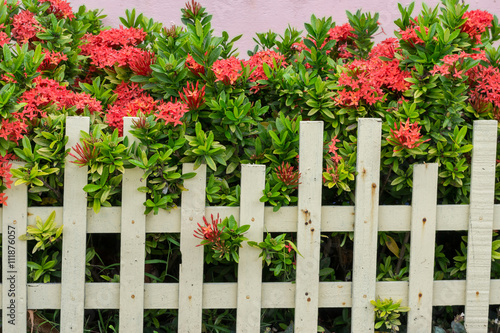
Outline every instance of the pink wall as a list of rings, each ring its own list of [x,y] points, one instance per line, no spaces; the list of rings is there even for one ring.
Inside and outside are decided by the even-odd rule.
[[[212,26],[219,35],[224,30],[229,33],[231,38],[239,34],[244,34],[241,40],[237,43],[241,56],[245,56],[248,49],[252,49],[255,44],[252,39],[256,32],[265,32],[270,29],[278,33],[283,33],[288,24],[304,31],[303,23],[308,22],[311,14],[321,17],[330,15],[337,24],[344,24],[347,20],[345,13],[346,9],[354,13],[358,9],[373,12],[379,12],[380,16],[379,21],[386,35],[380,34],[376,40],[381,40],[393,36],[394,25],[393,21],[400,17],[397,4],[400,2],[405,5],[410,4],[410,0],[399,1],[393,0],[281,0],[197,0],[206,7],[208,12],[213,15]],[[166,26],[173,24],[181,25],[180,10],[188,0],[68,0],[75,11],[80,5],[84,5],[89,9],[102,9],[107,16],[103,23],[117,28],[120,24],[118,17],[125,16],[125,10],[135,8],[146,16],[162,22]],[[479,9],[486,10],[500,17],[500,0],[468,0],[469,9]],[[422,0],[417,0],[415,7],[414,14],[420,11]],[[436,6],[440,0],[430,0],[424,2],[430,6]]]

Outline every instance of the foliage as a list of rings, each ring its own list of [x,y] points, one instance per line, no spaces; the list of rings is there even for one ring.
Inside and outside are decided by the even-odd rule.
[[[375,329],[381,329],[385,324],[385,329],[390,330],[390,332],[398,332],[401,324],[399,318],[402,312],[408,312],[410,309],[407,307],[400,306],[401,300],[395,302],[391,299],[387,299],[381,300],[380,298],[375,301],[374,299],[369,302],[374,306],[375,316]]]
[[[44,223],[38,215],[36,218],[36,226],[28,226],[26,235],[19,236],[21,240],[34,240],[37,242],[34,248],[32,253],[34,253],[38,250],[44,250],[54,242],[58,240],[62,233],[63,228],[62,224],[60,227],[56,227],[55,218],[55,211],[53,211]]]
[[[27,226],[27,233],[19,237],[20,240],[35,240],[36,243],[32,250],[31,256],[34,261],[28,261],[27,265],[29,269],[29,278],[35,282],[42,278],[44,283],[50,282],[52,274],[53,275],[60,278],[60,258],[59,251],[50,251],[52,246],[54,246],[56,242],[60,241],[63,228],[63,226],[57,227],[55,220],[55,210],[49,216],[45,222],[38,216],[36,218],[36,226]],[[42,251],[34,255],[38,250]],[[50,256],[52,260],[48,260]]]
[[[295,254],[300,254],[296,246],[292,241],[285,239],[287,234],[282,234],[276,237],[271,237],[271,233],[267,233],[266,239],[262,242],[249,241],[248,244],[253,247],[260,249],[262,251],[259,257],[262,257],[263,262],[269,267],[269,271],[272,272],[275,277],[282,277],[285,281],[290,280],[296,267],[295,258]]]
[[[215,220],[212,214],[210,223],[203,216],[204,226],[198,224],[199,229],[195,230],[194,236],[201,239],[199,246],[205,246],[206,249],[205,262],[209,264],[215,261],[222,262],[233,262],[238,263],[239,261],[238,249],[242,246],[242,242],[248,240],[243,235],[250,227],[250,225],[245,225],[239,226],[233,215],[232,215],[221,220],[218,214]]]
[[[368,117],[382,118],[382,135],[380,204],[410,204],[414,163],[435,163],[439,164],[438,199],[441,204],[467,204],[469,200],[473,120],[500,119],[500,48],[492,46],[500,39],[499,18],[485,11],[471,10],[460,0],[445,0],[433,9],[424,4],[421,13],[414,13],[414,5],[400,6],[394,36],[374,45],[380,15],[361,11],[347,12],[347,23],[338,26],[331,17],[312,16],[301,31],[289,26],[282,34],[272,31],[256,34],[256,47],[241,59],[233,44],[241,37],[213,31],[212,17],[202,5],[192,0],[180,11],[182,25],[168,27],[133,10],[126,10],[121,29],[103,27],[101,11],[82,8],[74,11],[65,0],[11,1],[0,2],[0,205],[9,204],[5,191],[14,184],[26,184],[30,206],[62,206],[65,160],[68,154],[75,158],[74,163],[88,169],[88,185],[84,186],[89,205],[97,213],[102,207],[121,206],[121,182],[125,168],[142,168],[145,215],[178,207],[184,182],[196,173],[182,174],[181,163],[207,164],[206,205],[239,206],[240,196],[241,164],[265,164],[266,185],[260,200],[275,210],[295,204],[301,179],[298,145],[300,120],[323,120],[323,205],[350,205],[354,203],[358,119]],[[207,239],[203,230],[199,231],[207,250],[206,262],[229,265],[218,270],[220,280],[235,280],[234,269],[247,226],[238,226],[233,217],[199,227],[211,228],[217,238]],[[147,235],[147,280],[154,282],[175,281],[180,256],[178,236]],[[408,279],[409,234],[381,233],[377,280],[404,280]],[[268,265],[273,278],[293,281],[296,248],[290,235],[268,235],[263,243],[249,242],[262,251],[264,265]],[[326,236],[322,244],[321,279],[348,281],[352,272],[347,234]],[[61,243],[36,233],[30,260],[30,280],[52,281],[60,277]],[[467,239],[453,241],[437,236],[435,279],[464,278],[467,254]],[[118,262],[99,253],[98,235],[91,235],[87,252],[87,279],[94,281],[119,281]],[[91,128],[75,147],[67,147],[66,116],[88,116]],[[105,331],[117,326],[117,315],[103,310],[93,328]],[[147,324],[166,331],[175,331],[175,313],[156,312],[169,323],[159,327],[152,311]],[[220,323],[232,321],[232,313],[216,312],[205,315],[211,329],[219,329]],[[498,234],[492,236],[492,276],[500,276]],[[288,330],[291,318],[274,315],[272,329]],[[131,131],[124,133],[123,116],[138,117]],[[496,169],[495,200],[500,200],[500,170]],[[25,164],[13,169],[11,161],[16,159]]]

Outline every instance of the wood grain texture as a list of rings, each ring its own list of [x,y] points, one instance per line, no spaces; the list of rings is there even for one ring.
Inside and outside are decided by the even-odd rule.
[[[130,169],[125,169],[123,176],[122,189],[120,262],[120,287],[119,330],[122,332],[140,332],[143,330],[144,312],[144,280],[145,258],[146,217],[144,214],[144,208],[143,204],[146,200],[146,194],[137,190],[140,186],[145,186],[144,171],[137,167]],[[127,133],[128,139],[130,145],[138,140],[131,134],[133,117],[124,117],[124,133]]]
[[[83,332],[84,324],[85,269],[86,261],[86,236],[87,214],[87,195],[83,188],[87,183],[87,167],[80,167],[72,162],[75,158],[68,156],[65,163],[64,180],[63,235],[62,258],[61,286],[61,332]],[[80,131],[89,132],[89,117],[67,117],[66,124],[66,134],[69,138],[65,149],[70,149],[80,142]]]
[[[380,119],[359,119],[357,154],[357,166],[354,233],[353,264],[352,309],[352,332],[374,332],[374,322],[366,319],[373,317],[373,306],[369,301],[375,299],[376,291],[376,273],[378,225],[378,215],[379,192],[381,123]]]
[[[494,199],[497,135],[498,128],[496,121],[474,121],[473,144],[471,174],[469,221],[469,228],[467,250],[465,325],[467,332],[473,333],[486,332],[488,327],[491,257],[491,251],[494,205]]]
[[[259,249],[251,247],[245,242],[239,250],[238,276],[237,315],[237,332],[260,333],[261,301],[262,277],[262,260]],[[241,191],[239,225],[251,225],[245,237],[253,241],[260,242],[263,240],[264,225],[264,203],[259,200],[265,185],[265,165],[253,165],[247,164],[242,166]]]
[[[320,259],[321,211],[322,172],[323,152],[323,122],[308,122],[302,121],[300,125],[299,171],[301,175],[298,190],[299,197],[298,202],[297,240],[296,244],[301,255],[297,255],[295,307],[295,332],[313,332],[317,331],[319,295],[319,265]]]
[[[321,228],[322,232],[352,232],[354,228],[354,206],[322,206],[322,215]],[[399,232],[410,231],[411,219],[411,206],[405,205],[385,205],[379,207],[379,231],[395,231]],[[436,231],[459,231],[468,230],[469,210],[469,205],[437,205],[437,220]],[[99,214],[95,214],[91,208],[87,208],[87,233],[120,233],[121,207],[101,207]],[[277,212],[273,212],[272,207],[264,207],[264,229],[270,232],[297,232],[297,206],[294,207],[283,207]],[[146,233],[180,233],[180,207],[176,207],[169,212],[160,210],[158,215],[146,215]],[[56,211],[56,223],[62,226],[62,207],[28,207],[28,225],[35,225],[35,216],[48,217],[52,211]],[[225,216],[233,215],[239,216],[239,207],[214,207],[206,207],[206,216],[220,212]],[[500,204],[495,204],[494,209],[493,230],[500,230]],[[0,208],[0,227],[2,224],[2,208]]]
[[[179,333],[196,333],[201,332],[202,318],[203,286],[203,265],[204,261],[203,252],[203,246],[197,246],[201,241],[193,236],[194,230],[198,228],[198,223],[203,224],[203,218],[205,211],[206,165],[201,165],[198,169],[194,170],[194,164],[183,164],[183,173],[196,172],[196,176],[184,182],[184,187],[188,190],[182,192],[181,203],[181,230],[180,249],[182,257],[182,263],[180,267],[179,290],[179,306],[178,329]]]
[[[408,315],[408,331],[418,333],[427,333],[432,331],[432,311],[434,268],[437,204],[438,164],[420,164],[413,167],[412,219],[411,224],[410,262],[409,283],[409,298],[408,305],[410,308]]]

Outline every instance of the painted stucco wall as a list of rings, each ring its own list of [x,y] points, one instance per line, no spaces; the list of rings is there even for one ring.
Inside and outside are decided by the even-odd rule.
[[[385,34],[377,35],[377,42],[393,35],[394,26],[393,21],[400,17],[397,3],[401,2],[404,6],[412,2],[407,0],[279,0],[198,0],[213,16],[212,25],[217,35],[226,30],[231,38],[242,33],[244,35],[237,44],[241,55],[246,55],[246,51],[253,48],[255,44],[252,39],[256,32],[265,32],[270,29],[278,33],[283,33],[288,24],[302,31],[304,22],[308,22],[312,13],[319,17],[331,16],[337,24],[344,24],[347,20],[345,13],[346,9],[354,13],[358,9],[371,12],[378,12],[380,16],[379,21]],[[188,0],[68,0],[75,11],[80,5],[84,5],[89,9],[102,9],[107,16],[103,23],[116,28],[120,25],[119,16],[125,16],[125,10],[134,8],[148,17],[162,22],[166,27],[175,24],[180,25],[180,10]],[[500,17],[500,0],[468,0],[469,9],[479,9],[486,10]],[[422,0],[417,0],[415,6],[414,15],[420,11]],[[423,1],[430,6],[435,6],[441,1],[437,0]]]

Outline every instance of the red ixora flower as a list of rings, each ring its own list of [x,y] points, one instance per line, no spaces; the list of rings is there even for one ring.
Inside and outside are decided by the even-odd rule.
[[[10,43],[10,39],[8,35],[4,31],[0,31],[0,47],[1,47],[5,44],[6,44]],[[0,24],[0,29],[4,29],[6,28],[4,24]]]
[[[27,10],[24,10],[13,16],[12,23],[12,36],[19,42],[23,44],[35,39],[38,32],[42,31],[42,29],[35,17],[35,14]]]
[[[219,229],[218,225],[221,221],[218,214],[216,220],[211,214],[211,223],[208,222],[204,215],[203,220],[205,226],[198,224],[198,229],[195,230],[193,236],[207,242],[203,242],[197,246],[205,245],[205,243],[209,243],[216,244],[220,242],[220,236],[224,228]]]
[[[199,81],[195,85],[187,81],[187,87],[183,88],[183,94],[181,93],[179,97],[187,106],[190,111],[196,110],[201,107],[204,103],[205,89],[205,85],[199,90]]]
[[[461,26],[461,31],[467,33],[477,44],[481,44],[481,37],[482,33],[486,31],[486,28],[492,27],[493,15],[485,11],[477,10],[465,12],[462,18],[467,19],[467,21]]]
[[[299,179],[301,175],[296,169],[295,171],[295,167],[290,165],[288,162],[282,162],[282,165],[275,168],[275,172],[278,179],[288,186],[292,186],[297,187],[299,183]]]
[[[163,103],[162,101],[157,107],[157,112],[155,113],[156,119],[163,119],[166,123],[170,123],[174,126],[181,125],[182,123],[180,120],[183,116],[188,110],[187,105],[181,102],[173,101]]]
[[[226,85],[230,85],[234,84],[241,75],[242,67],[242,61],[234,57],[230,57],[230,58],[218,60],[213,63],[212,69],[216,77],[216,81],[222,81]]]
[[[75,17],[75,16],[69,3],[65,0],[39,0],[39,3],[49,2],[50,6],[48,10],[49,13],[54,13],[54,14],[58,19],[67,18],[70,20]]]
[[[192,1],[190,3],[189,1],[185,3],[186,8],[182,9],[183,17],[189,19],[195,19],[199,14],[202,9],[202,5],[194,0],[190,0]]]
[[[416,148],[425,142],[431,140],[429,139],[423,141],[421,140],[422,136],[420,132],[421,127],[416,123],[410,124],[410,120],[409,117],[404,125],[401,121],[398,129],[397,123],[394,124],[396,130],[390,129],[390,135],[387,139],[388,142],[395,146],[394,148],[394,152],[400,151],[404,149],[411,149]]]
[[[70,162],[80,166],[81,167],[88,165],[93,160],[97,158],[98,154],[97,149],[94,144],[89,142],[85,141],[83,143],[83,148],[78,142],[73,149],[78,156],[74,154],[70,153],[68,154],[76,159]]]
[[[149,76],[152,72],[152,70],[150,66],[156,62],[156,58],[154,52],[150,52],[141,50],[138,50],[133,58],[129,59],[128,63],[131,70],[137,75],[145,76]]]
[[[205,67],[202,65],[198,64],[190,54],[188,54],[185,63],[185,67],[189,69],[195,76],[200,76],[200,74],[204,74],[205,72]]]
[[[11,184],[14,182],[11,179],[10,167],[11,169],[12,165],[13,164],[9,164],[10,160],[14,158],[11,154],[7,154],[4,156],[0,155],[0,191],[2,188],[11,188]],[[4,194],[6,193],[0,193],[0,204],[7,205],[6,200],[9,198]]]

